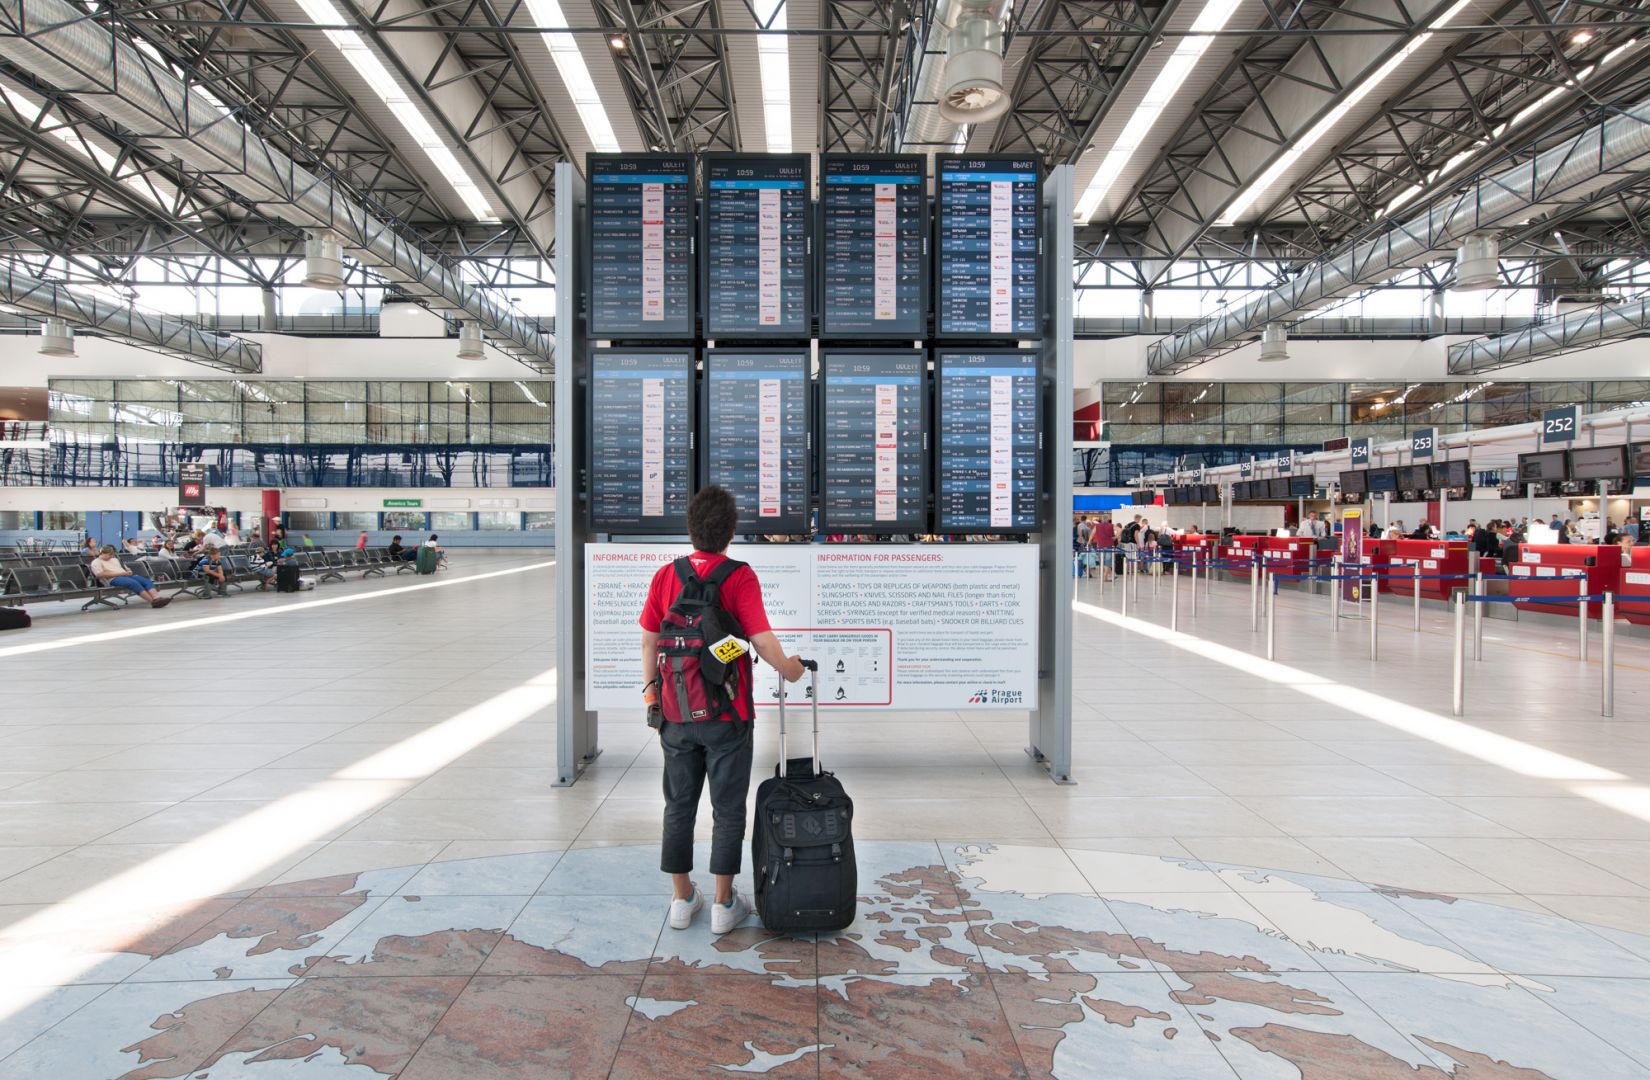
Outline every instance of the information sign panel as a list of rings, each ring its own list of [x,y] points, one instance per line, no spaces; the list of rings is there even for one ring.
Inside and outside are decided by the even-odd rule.
[[[937,353],[938,451],[936,498],[937,529],[943,533],[1030,532],[1039,528],[1040,395],[1038,391],[1038,354],[1031,350],[942,350]]]
[[[706,190],[704,219],[705,333],[707,338],[770,337],[807,338],[811,333],[811,270],[809,254],[809,219],[810,157],[805,154],[744,155],[740,154],[708,154],[704,156]]]
[[[1413,460],[1427,459],[1432,457],[1435,441],[1435,429],[1431,428],[1414,430],[1411,435],[1411,456]]]
[[[942,155],[937,158],[937,238],[936,333],[941,337],[1036,339],[1042,335],[1040,316],[1041,253],[1040,166],[1037,158],[983,157]]]
[[[1347,568],[1362,567],[1363,561],[1364,520],[1362,508],[1346,508],[1341,511],[1340,555],[1344,574]],[[1343,599],[1352,602],[1359,602],[1362,586],[1362,579],[1344,576],[1340,583]]]
[[[589,519],[594,532],[685,534],[687,504],[693,489],[693,395],[694,351],[688,348],[626,349],[592,349],[589,385]]]
[[[694,161],[691,155],[655,154],[591,154],[587,156],[588,196],[589,337],[602,339],[632,337],[679,338],[695,336],[693,243]]]
[[[1576,405],[1567,405],[1544,410],[1543,415],[1541,441],[1543,445],[1573,442],[1579,425],[1580,408]]]
[[[180,462],[178,469],[179,478],[178,503],[179,507],[203,507],[207,505],[206,484],[207,475],[205,463],[200,462]]]
[[[926,360],[922,350],[875,350],[829,349],[822,351],[823,390],[821,526],[828,532],[865,533],[925,533],[928,459],[925,382]]]
[[[821,707],[966,710],[1035,708],[1037,687],[1039,548],[1020,544],[848,545],[737,544],[729,554],[750,564],[762,583],[765,606],[784,651],[818,659]],[[593,709],[637,709],[637,619],[654,573],[688,551],[687,545],[587,544],[584,549],[587,594],[585,650],[586,704]],[[778,704],[774,669],[759,664],[755,670],[756,705],[770,709]],[[791,703],[798,701],[799,687],[791,688]]]
[[[821,277],[820,333],[822,337],[920,338],[926,335],[927,280],[926,159],[920,155],[868,157],[857,155],[824,155],[821,159],[820,223]]]
[[[738,503],[741,534],[802,533],[809,528],[810,423],[809,354],[806,349],[716,349],[705,352],[704,474],[707,482],[727,488]]]
[[[1350,458],[1350,464],[1355,468],[1367,466],[1370,460],[1371,440],[1367,437],[1361,437],[1351,440],[1349,448]]]

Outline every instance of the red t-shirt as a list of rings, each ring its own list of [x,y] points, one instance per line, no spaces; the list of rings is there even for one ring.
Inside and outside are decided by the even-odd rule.
[[[720,588],[719,605],[736,620],[747,638],[771,630],[763,601],[760,584],[753,570],[747,565],[735,571]],[[673,564],[667,563],[659,568],[651,582],[639,623],[646,632],[659,633],[663,615],[669,610],[681,592],[681,584]],[[703,579],[729,557],[724,554],[693,551],[690,556],[696,575]]]

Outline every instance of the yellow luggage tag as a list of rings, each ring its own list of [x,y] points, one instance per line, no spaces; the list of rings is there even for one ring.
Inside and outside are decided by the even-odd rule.
[[[712,653],[719,661],[725,664],[730,664],[746,653],[746,647],[741,641],[731,635],[729,635],[709,646]]]

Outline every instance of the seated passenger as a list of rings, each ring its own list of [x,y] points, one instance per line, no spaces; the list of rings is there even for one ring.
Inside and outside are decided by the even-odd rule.
[[[274,585],[277,554],[271,550],[260,547],[255,547],[250,556],[248,566],[250,572],[257,575],[260,579],[259,589]]]
[[[206,547],[206,553],[196,564],[196,572],[207,583],[205,598],[211,598],[214,591],[220,597],[227,597],[227,567],[222,561],[221,552],[217,546]]]
[[[144,546],[134,537],[128,537],[123,544],[123,549],[126,554],[140,555],[144,553]]]
[[[171,603],[170,598],[162,597],[156,590],[154,582],[148,578],[130,573],[118,559],[113,545],[105,545],[90,565],[93,575],[100,581],[111,586],[122,588],[150,602],[152,608],[162,608]]]
[[[393,536],[388,548],[388,552],[392,560],[399,561],[412,561],[416,555],[416,549],[409,548],[402,544],[402,537],[398,534]]]

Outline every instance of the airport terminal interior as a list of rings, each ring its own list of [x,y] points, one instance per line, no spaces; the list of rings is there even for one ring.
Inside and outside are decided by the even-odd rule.
[[[0,1080],[668,1080],[748,1074],[868,1080],[1632,1080],[1650,1071],[1650,10],[1601,0],[1338,0],[1287,6],[1248,0],[236,0],[0,0]]]

